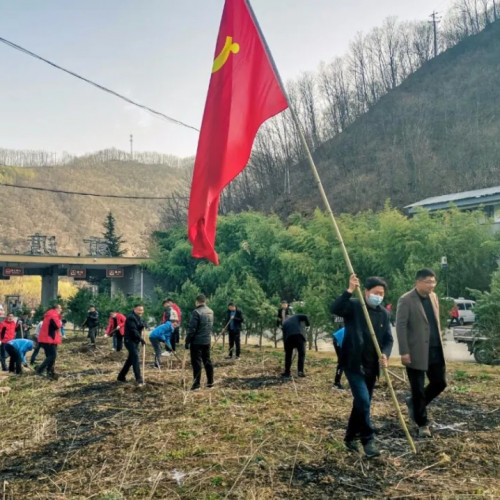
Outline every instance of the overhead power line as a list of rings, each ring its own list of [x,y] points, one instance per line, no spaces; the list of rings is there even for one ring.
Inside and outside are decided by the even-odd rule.
[[[31,186],[20,185],[0,182],[0,186],[10,187],[14,188],[40,191],[49,192],[60,194],[83,196],[126,199],[143,200],[151,200],[188,199],[188,197],[178,196],[155,197],[153,196],[142,196],[124,195],[108,194],[88,193],[62,190]]]
[[[145,110],[174,124],[178,125],[197,131],[200,129],[176,119],[156,110],[132,100],[127,97],[82,76],[55,63],[41,56],[10,41],[0,37],[0,41],[7,45],[28,55],[44,62],[81,80],[93,86],[125,101],[133,105]]]

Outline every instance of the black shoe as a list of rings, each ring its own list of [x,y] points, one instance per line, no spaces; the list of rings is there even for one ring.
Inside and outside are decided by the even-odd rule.
[[[305,373],[301,371],[302,372],[298,372],[298,377],[306,377]]]
[[[124,377],[118,376],[117,379],[118,382],[122,382],[124,383],[126,382],[126,378]]]
[[[291,376],[290,372],[283,372],[282,374],[281,372],[281,377],[284,378],[290,378]]]
[[[338,390],[344,390],[343,386],[339,383],[334,383],[333,385],[333,389],[334,388]]]
[[[425,426],[420,426],[418,430],[418,437],[421,438],[431,438],[432,436],[432,434],[429,426],[427,425],[423,425]]]
[[[404,399],[407,406],[409,415],[410,416],[411,420],[415,421],[414,410],[413,401],[411,396],[408,397]]]
[[[364,450],[365,454],[368,459],[380,456],[381,452],[380,451],[375,445],[372,440],[367,443],[363,445]]]
[[[213,388],[215,384],[213,383],[215,382],[210,382],[212,383],[207,383],[206,387],[209,388]]]
[[[48,373],[48,378],[51,380],[57,381],[59,379],[59,375],[53,372],[49,374]]]
[[[361,443],[357,440],[349,440],[351,441],[346,441],[344,442],[347,449],[356,453],[361,456],[362,450]]]
[[[137,386],[138,385],[144,385],[144,381],[141,377],[140,379],[136,379]]]
[[[202,388],[198,385],[193,385],[190,390],[193,391],[198,391]]]

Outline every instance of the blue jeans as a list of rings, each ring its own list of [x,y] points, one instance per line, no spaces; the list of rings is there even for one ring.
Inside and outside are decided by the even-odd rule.
[[[371,400],[377,374],[370,372],[363,374],[344,369],[345,375],[349,382],[351,391],[353,396],[353,405],[345,436],[345,441],[351,441],[359,438],[363,445],[367,443],[374,438],[374,431],[371,423],[370,412]]]

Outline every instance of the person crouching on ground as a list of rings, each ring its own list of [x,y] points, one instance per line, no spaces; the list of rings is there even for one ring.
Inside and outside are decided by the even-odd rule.
[[[44,316],[42,326],[39,335],[38,340],[40,347],[44,350],[46,358],[36,371],[37,375],[42,376],[45,369],[49,378],[57,380],[58,377],[55,373],[54,369],[57,356],[57,346],[62,343],[62,340],[60,332],[62,325],[61,316],[62,308],[60,304],[55,304],[52,308],[47,311]]]
[[[162,341],[165,345],[166,352],[171,352],[172,350],[171,339],[174,334],[175,329],[178,325],[178,323],[175,319],[174,321],[168,321],[158,326],[150,332],[149,336],[149,340],[153,347],[155,354],[155,362],[154,364],[155,368],[161,368],[161,360],[162,350],[161,345]]]
[[[28,366],[25,355],[34,348],[34,342],[28,339],[24,339],[16,339],[9,341],[6,345],[6,350],[10,357],[9,368],[9,372],[14,372],[19,375],[22,374],[22,366]]]
[[[126,377],[131,366],[134,372],[135,378],[137,383],[142,385],[144,383],[140,367],[139,355],[140,345],[144,346],[145,342],[142,333],[145,328],[145,325],[142,319],[144,312],[144,306],[141,304],[136,304],[132,312],[126,319],[124,331],[124,344],[128,352],[128,356],[117,378],[118,382],[126,382]]]
[[[308,317],[303,314],[295,314],[285,319],[282,326],[283,332],[283,337],[285,353],[285,369],[281,376],[285,378],[290,377],[293,351],[296,347],[298,354],[298,377],[305,377],[304,368],[306,349],[306,337],[305,326],[309,327],[310,325]]]
[[[214,381],[214,372],[212,363],[210,357],[211,337],[214,318],[214,313],[206,304],[206,299],[205,295],[201,294],[196,297],[195,303],[196,308],[192,311],[188,326],[187,335],[185,341],[185,348],[190,350],[190,354],[193,373],[193,382],[191,390],[200,390],[201,380],[202,365],[204,366],[207,378],[207,388],[213,387]]]
[[[364,296],[368,311],[382,355],[379,361],[363,311],[361,302],[351,296],[359,285],[359,281],[355,274],[349,278],[349,288],[331,304],[331,312],[344,318],[345,330],[341,354],[341,362],[353,396],[353,405],[344,440],[347,448],[361,454],[360,440],[367,458],[378,456],[380,452],[374,444],[374,430],[371,423],[370,410],[373,390],[376,380],[379,375],[379,363],[386,367],[393,345],[393,338],[391,330],[390,316],[386,309],[381,306],[387,287],[386,282],[378,277],[371,277],[366,280]]]
[[[345,328],[343,327],[338,330],[332,334],[333,338],[333,343],[335,352],[337,356],[337,367],[335,372],[335,376],[334,380],[333,387],[340,390],[344,390],[341,384],[341,379],[343,371],[341,360],[342,345],[345,332]]]

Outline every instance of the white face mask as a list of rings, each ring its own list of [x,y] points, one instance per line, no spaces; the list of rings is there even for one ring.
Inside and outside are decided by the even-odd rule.
[[[369,294],[367,301],[369,305],[376,307],[380,305],[383,301],[384,297],[377,295],[373,294]]]

